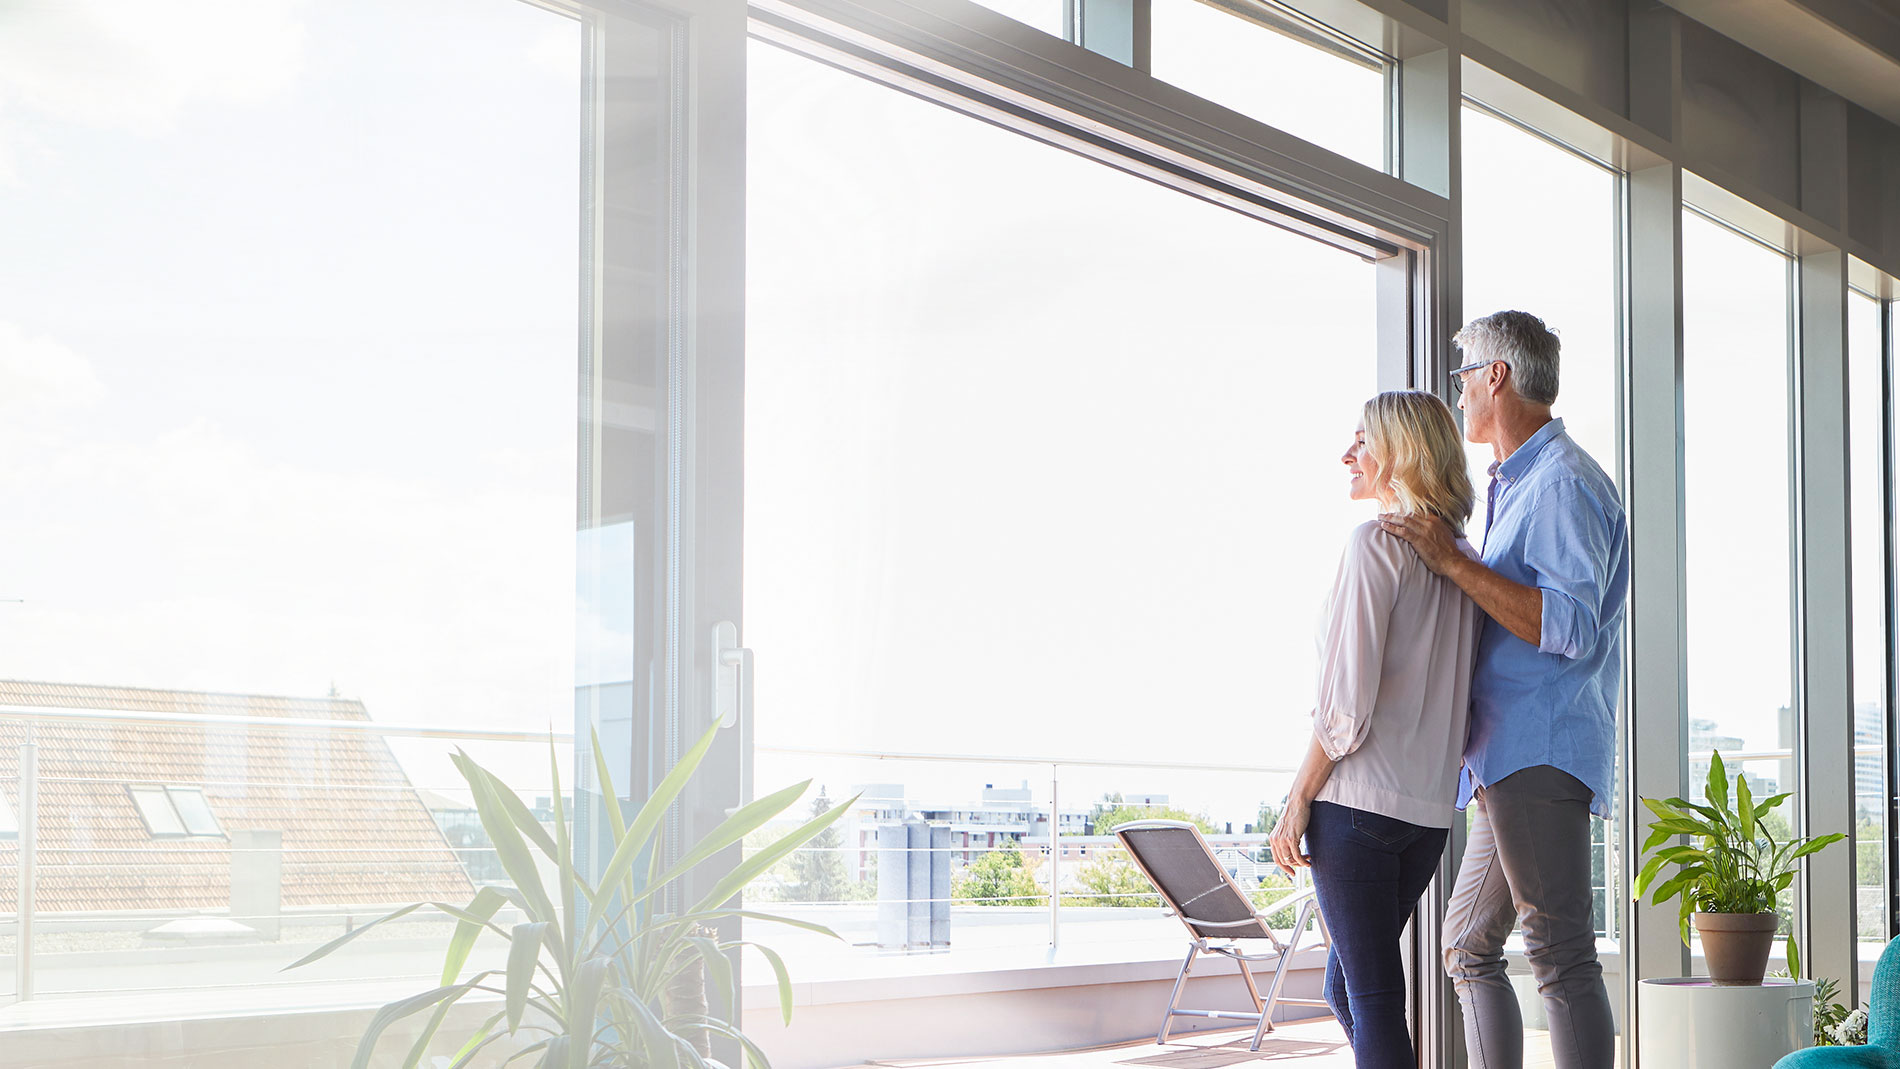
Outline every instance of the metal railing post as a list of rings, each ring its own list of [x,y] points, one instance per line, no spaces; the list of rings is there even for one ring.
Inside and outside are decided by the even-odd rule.
[[[1050,860],[1049,872],[1050,900],[1050,949],[1053,954],[1059,947],[1061,853],[1060,833],[1059,766],[1051,765]]]
[[[37,808],[37,745],[28,742],[20,747],[19,786],[18,843],[16,937],[16,1001],[26,1001],[33,997],[32,958],[32,936],[34,909]]]

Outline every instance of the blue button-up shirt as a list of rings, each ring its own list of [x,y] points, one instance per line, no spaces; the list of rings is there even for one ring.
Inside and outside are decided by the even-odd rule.
[[[1609,818],[1617,707],[1622,674],[1622,638],[1629,579],[1628,527],[1616,486],[1602,468],[1565,433],[1561,419],[1552,419],[1506,459],[1491,466],[1483,560],[1494,572],[1542,592],[1541,644],[1534,647],[1487,617],[1480,635],[1471,690],[1471,716],[1457,805],[1463,809],[1477,789],[1526,768],[1549,764],[1574,776],[1593,791],[1592,813]]]

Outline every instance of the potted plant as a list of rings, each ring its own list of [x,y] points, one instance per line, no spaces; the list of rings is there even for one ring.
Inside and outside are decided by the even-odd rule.
[[[467,1066],[481,1050],[509,1036],[520,1044],[508,1060],[538,1054],[533,1064],[548,1069],[666,1066],[711,1068],[710,1038],[721,1035],[738,1043],[756,1069],[770,1066],[764,1054],[737,1026],[738,992],[728,953],[741,945],[755,945],[776,974],[781,1013],[789,1024],[792,992],[783,962],[771,949],[740,941],[718,942],[707,924],[727,917],[786,924],[836,938],[825,926],[725,906],[743,886],[845,815],[855,798],[800,826],[723,874],[708,892],[671,914],[655,910],[660,892],[793,805],[810,784],[806,780],[741,808],[667,866],[655,842],[662,818],[714,742],[717,726],[707,732],[655,789],[630,822],[615,804],[605,806],[613,850],[597,882],[577,873],[562,801],[558,763],[552,756],[554,812],[551,835],[510,788],[459,750],[453,760],[472,791],[481,822],[514,886],[481,888],[465,906],[434,902],[409,904],[321,946],[286,969],[316,961],[373,928],[428,905],[458,920],[447,947],[440,986],[385,1006],[374,1016],[359,1043],[351,1069],[367,1068],[380,1037],[396,1021],[429,1010],[431,1014],[401,1065],[416,1068],[453,1005],[475,991],[501,997],[498,1009],[467,1037],[450,1060],[451,1069]],[[509,944],[505,968],[460,975],[481,933],[493,933]],[[592,755],[604,795],[614,799],[611,777],[596,737]],[[531,851],[543,853],[558,871],[556,886],[545,886]],[[494,919],[502,906],[512,904],[524,919],[506,928]],[[710,1004],[705,991],[708,980],[723,1001]]]
[[[1648,857],[1633,885],[1638,899],[1653,885],[1655,905],[1679,897],[1681,934],[1686,946],[1692,921],[1701,938],[1710,976],[1716,984],[1760,985],[1778,924],[1777,895],[1795,880],[1799,860],[1845,838],[1840,832],[1811,838],[1790,835],[1779,841],[1761,818],[1792,795],[1784,792],[1756,803],[1744,775],[1736,774],[1732,795],[1724,764],[1718,752],[1712,754],[1704,805],[1677,797],[1662,801],[1641,799],[1656,817],[1648,826],[1652,831],[1640,852]],[[1799,949],[1791,934],[1787,954],[1790,973],[1799,976]],[[1657,878],[1668,865],[1674,873],[1657,885]],[[1675,840],[1684,834],[1691,837],[1686,845]]]

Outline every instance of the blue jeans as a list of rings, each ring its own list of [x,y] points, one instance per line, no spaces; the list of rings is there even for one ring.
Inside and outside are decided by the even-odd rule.
[[[1444,829],[1423,827],[1383,815],[1321,801],[1313,803],[1305,836],[1319,904],[1331,936],[1324,993],[1351,1044],[1357,1069],[1413,1069],[1418,1063],[1406,1020],[1408,990],[1400,944],[1403,931],[1435,870],[1449,833]]]

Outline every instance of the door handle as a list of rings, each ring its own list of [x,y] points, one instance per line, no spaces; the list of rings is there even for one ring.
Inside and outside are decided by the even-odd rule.
[[[721,621],[713,626],[712,642],[713,658],[711,668],[713,675],[714,715],[720,727],[729,729],[742,719],[751,720],[753,704],[753,651],[739,644],[737,625],[730,621]]]

